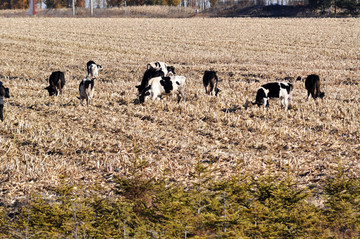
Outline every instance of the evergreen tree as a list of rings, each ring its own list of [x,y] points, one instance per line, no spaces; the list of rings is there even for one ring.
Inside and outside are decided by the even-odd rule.
[[[25,238],[33,237],[38,238],[53,238],[72,237],[77,238],[78,234],[86,235],[90,233],[92,229],[90,222],[94,219],[92,210],[84,198],[78,195],[74,190],[74,186],[68,186],[63,183],[58,187],[53,189],[59,195],[58,202],[50,204],[43,199],[38,197],[34,197],[28,206],[22,208],[20,214],[19,219],[16,223],[13,229],[18,234]]]
[[[334,177],[327,180],[325,185],[324,190],[326,194],[326,200],[325,204],[326,208],[324,212],[327,219],[328,225],[338,238],[343,238],[350,237],[359,236],[360,226],[360,182],[359,178],[352,178],[345,174],[344,170],[340,164],[337,173]]]
[[[250,218],[250,201],[251,203],[250,186],[251,186],[250,181],[246,176],[242,177],[238,176],[234,176],[229,179],[214,183],[213,189],[214,195],[217,195],[218,199],[218,204],[215,208],[217,212],[217,227],[219,230],[218,234],[224,237],[234,237],[238,238],[245,237],[245,232],[249,229],[251,225]]]
[[[282,238],[297,238],[304,237],[310,234],[315,235],[321,235],[321,229],[318,223],[322,222],[317,216],[317,212],[314,206],[308,203],[305,199],[309,197],[309,193],[302,189],[298,189],[293,181],[289,176],[284,180],[274,176],[268,175],[257,179],[253,178],[253,186],[252,193],[254,197],[251,206],[251,210],[253,225],[248,235],[252,237],[256,236]]]

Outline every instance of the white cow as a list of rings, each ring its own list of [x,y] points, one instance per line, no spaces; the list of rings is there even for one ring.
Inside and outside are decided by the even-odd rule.
[[[80,98],[79,96],[80,101],[80,105],[82,105],[83,100],[85,99],[87,103],[87,107],[89,105],[94,93],[94,79],[84,78],[80,83],[79,88],[79,92]]]
[[[158,99],[163,95],[167,95],[176,94],[178,97],[178,103],[181,99],[182,98],[185,102],[185,94],[184,94],[186,79],[184,76],[172,76],[168,77],[157,77],[153,78],[149,81],[149,85],[143,90],[139,98],[141,104],[142,103],[144,102],[149,98],[153,100]]]
[[[93,61],[89,61],[87,62],[87,66],[88,76],[90,76],[91,74],[92,77],[97,78],[99,73],[99,71],[103,69],[101,65],[97,64]]]
[[[279,98],[281,101],[281,106],[285,106],[285,111],[287,111],[289,103],[290,97],[293,87],[294,86],[290,83],[286,82],[271,82],[273,83],[269,83],[265,84],[258,88],[256,97],[256,101],[252,104],[257,104],[259,107],[264,104],[264,108],[268,107],[269,105],[269,98]]]

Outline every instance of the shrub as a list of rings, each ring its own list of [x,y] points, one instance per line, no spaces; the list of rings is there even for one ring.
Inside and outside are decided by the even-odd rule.
[[[328,179],[324,187],[325,195],[325,206],[324,213],[326,217],[329,228],[337,238],[351,238],[359,236],[360,224],[360,182],[359,178],[354,178],[346,174],[344,170],[340,164],[335,176]]]

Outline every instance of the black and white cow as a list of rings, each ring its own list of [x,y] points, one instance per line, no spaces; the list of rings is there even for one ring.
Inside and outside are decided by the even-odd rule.
[[[149,82],[149,86],[148,86],[144,89],[139,97],[140,104],[144,102],[149,98],[153,100],[158,99],[160,99],[161,96],[166,95],[171,95],[176,94],[178,97],[178,102],[180,102],[181,98],[185,101],[185,94],[184,94],[186,79],[184,76],[172,76],[168,77],[158,77],[152,78]]]
[[[161,76],[164,76],[164,72],[160,69],[154,68],[150,68],[145,71],[145,72],[142,80],[140,85],[137,85],[136,87],[138,90],[139,96],[149,84],[150,79]]]
[[[269,98],[279,98],[281,101],[281,107],[285,106],[285,112],[288,108],[289,103],[290,99],[290,96],[293,89],[293,85],[291,83],[285,82],[271,82],[273,83],[268,83],[263,85],[257,89],[256,100],[253,104],[257,104],[259,107],[264,104],[264,108],[268,107],[269,105]]]
[[[97,78],[100,70],[104,69],[103,68],[101,65],[97,64],[93,61],[88,61],[87,64],[87,68],[88,76],[92,75],[90,76],[96,78]]]
[[[10,98],[9,92],[9,88],[4,87],[1,81],[0,82],[0,120],[3,121],[4,119],[3,114],[4,102],[3,98],[5,97],[6,98]]]
[[[221,90],[217,88],[218,82],[218,78],[216,74],[216,71],[210,71],[206,70],[204,73],[203,78],[203,84],[205,88],[206,94],[213,95],[217,96],[220,91]]]
[[[315,74],[310,74],[312,75],[308,75],[305,81],[305,87],[307,90],[308,95],[307,96],[307,100],[309,99],[310,93],[314,100],[319,97],[322,98],[325,96],[325,93],[320,91],[321,81],[320,83],[320,78],[319,76]]]
[[[166,63],[157,61],[158,62],[152,62],[147,64],[147,69],[157,69],[163,71],[165,77],[166,76],[176,75],[175,68],[174,66],[170,66]]]
[[[49,94],[49,96],[55,95],[57,96],[59,92],[62,94],[62,91],[65,84],[65,76],[64,72],[58,71],[54,71],[56,72],[52,72],[48,80],[50,85],[44,89],[48,90]]]
[[[87,103],[87,107],[89,105],[94,93],[94,79],[84,78],[80,83],[79,88],[79,92],[80,98],[79,96],[80,101],[80,105],[82,105],[83,100],[85,99]]]

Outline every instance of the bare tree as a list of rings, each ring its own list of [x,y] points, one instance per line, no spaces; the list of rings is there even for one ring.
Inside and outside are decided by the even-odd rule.
[[[93,0],[90,0],[90,7],[89,5],[90,11],[90,16],[93,16]]]
[[[75,16],[75,0],[72,0],[72,15]]]

